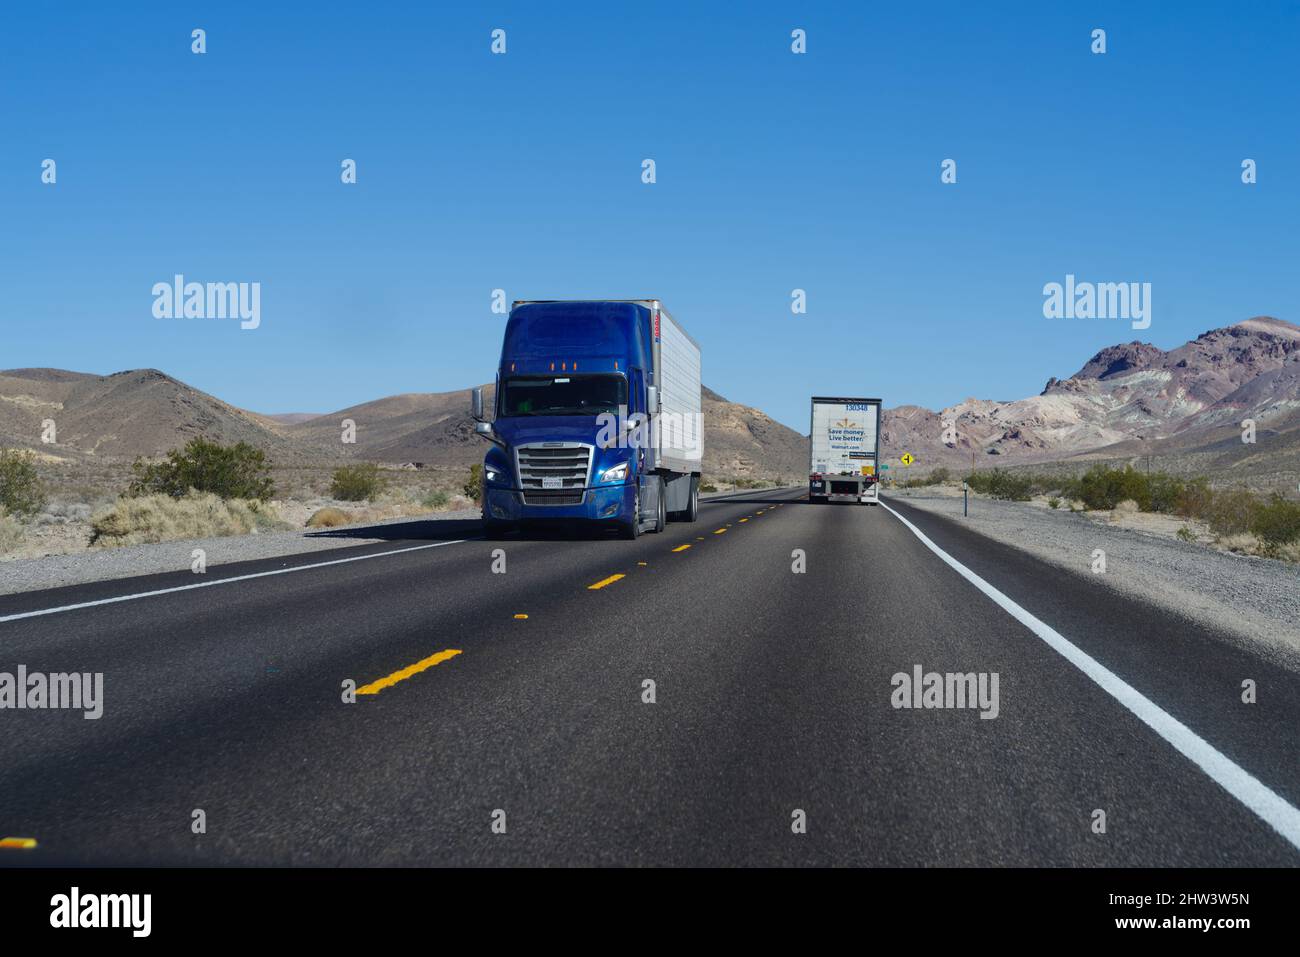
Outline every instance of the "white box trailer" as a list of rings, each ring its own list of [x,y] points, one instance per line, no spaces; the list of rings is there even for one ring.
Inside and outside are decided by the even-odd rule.
[[[881,400],[877,398],[812,397],[811,404],[809,497],[812,502],[846,501],[867,504],[879,504],[879,444]]]
[[[699,476],[702,468],[702,379],[700,347],[671,316],[658,300],[645,301],[652,314],[654,366],[651,384],[657,388],[658,411],[653,410],[656,428],[652,430],[656,467],[673,473]]]

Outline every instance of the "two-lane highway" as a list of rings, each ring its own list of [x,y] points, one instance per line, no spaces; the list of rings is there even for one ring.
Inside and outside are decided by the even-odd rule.
[[[1187,622],[893,501],[884,508],[812,505],[790,490],[706,501],[700,521],[633,541],[549,535],[485,542],[474,523],[411,522],[407,539],[330,553],[211,569],[199,589],[190,573],[0,598],[0,671],[104,672],[104,717],[36,710],[0,711],[0,833],[35,837],[36,850],[0,852],[0,863],[566,864],[994,864],[1297,865],[1300,854],[1287,828],[1300,794],[1300,679]],[[994,708],[899,707],[896,676],[927,672],[998,675]],[[959,571],[954,562],[1062,635],[1082,657],[1073,661]],[[1208,747],[1204,753],[1141,717],[1148,704]],[[1123,702],[1086,663],[1127,683],[1139,697]],[[1262,688],[1258,704],[1240,702],[1243,677]],[[345,681],[365,692],[345,703]],[[207,833],[191,831],[201,809]]]

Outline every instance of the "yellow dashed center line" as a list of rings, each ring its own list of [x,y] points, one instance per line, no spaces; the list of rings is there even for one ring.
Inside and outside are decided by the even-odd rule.
[[[741,523],[745,523],[750,519],[746,518],[742,518],[738,521]]]
[[[623,574],[615,574],[589,586],[588,587],[589,590],[596,590],[601,589],[625,577]]]
[[[717,530],[715,530],[714,534],[720,534],[724,533],[727,529],[725,527]]]
[[[638,566],[647,566],[649,562],[640,561],[639,563],[638,561]]]
[[[692,546],[689,544],[684,544],[671,550],[674,552],[680,552],[688,549]]]
[[[519,620],[524,620],[528,619],[528,615],[523,613],[519,613],[514,615],[514,619]]]
[[[440,663],[461,654],[461,650],[448,649],[433,655],[358,689],[356,693],[360,695],[376,694],[393,685]]]
[[[0,849],[21,849],[25,850],[34,849],[37,845],[36,839],[32,838],[10,837],[6,837],[0,840]]]

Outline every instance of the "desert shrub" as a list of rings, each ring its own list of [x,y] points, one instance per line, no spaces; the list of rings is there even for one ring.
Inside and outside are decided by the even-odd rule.
[[[1280,546],[1300,540],[1300,503],[1289,501],[1277,493],[1273,493],[1267,503],[1257,504],[1253,512],[1249,528],[1252,533],[1268,546]]]
[[[1196,535],[1188,525],[1182,525],[1177,532],[1177,537],[1181,540],[1187,542],[1195,543],[1198,539]]]
[[[328,528],[346,525],[352,520],[346,512],[334,507],[325,507],[314,512],[306,522],[306,527],[321,527]]]
[[[951,476],[949,470],[945,468],[935,468],[925,475],[906,479],[898,483],[901,488],[921,488],[941,484],[950,480]]]
[[[699,491],[702,493],[711,493],[717,491],[717,486],[710,482],[704,481],[699,484]]]
[[[468,479],[463,486],[463,491],[466,497],[476,502],[479,501],[482,495],[482,477],[483,465],[475,463],[470,466],[470,474]]]
[[[125,497],[92,517],[92,545],[115,546],[155,543],[167,541],[240,535],[263,530],[285,529],[291,527],[281,520],[273,507],[257,499],[224,499],[212,493],[192,491],[179,499],[162,493]]]
[[[34,464],[35,458],[31,453],[14,449],[0,449],[0,506],[13,515],[34,515],[44,507],[46,500],[45,489]]]
[[[1216,535],[1221,537],[1241,534],[1249,532],[1256,511],[1259,505],[1257,497],[1244,488],[1214,491],[1202,516]]]
[[[1203,517],[1207,514],[1213,498],[1213,493],[1209,486],[1208,479],[1204,477],[1198,477],[1185,482],[1175,504],[1175,513],[1184,517]]]
[[[0,507],[0,555],[6,554],[16,549],[22,542],[25,534],[22,524],[2,507]]]
[[[1141,511],[1149,511],[1151,502],[1150,485],[1147,476],[1129,467],[1118,469],[1097,465],[1088,470],[1079,481],[1079,497],[1088,509],[1099,510],[1114,509],[1121,501],[1133,500]]]
[[[1048,506],[1054,510],[1059,509],[1061,502],[1059,498],[1055,497],[1048,498]]]
[[[274,495],[275,489],[264,453],[245,442],[227,446],[196,437],[179,450],[172,449],[165,460],[151,463],[138,458],[132,466],[135,477],[127,491],[129,496],[147,496],[159,494],[177,498],[185,497],[191,490],[214,495],[222,499],[268,500]]]
[[[425,494],[421,500],[421,504],[427,508],[433,510],[446,508],[450,502],[450,495],[447,491],[439,489],[434,489]]]
[[[377,498],[387,485],[385,477],[381,475],[378,465],[374,463],[361,463],[356,465],[343,466],[334,471],[330,489],[330,497],[343,501],[372,501]]]
[[[1151,474],[1148,478],[1147,484],[1149,495],[1148,511],[1165,514],[1176,514],[1186,493],[1187,485],[1186,481],[1161,472]]]
[[[965,478],[971,489],[998,499],[1026,501],[1032,497],[1035,482],[1030,476],[1016,475],[995,467],[992,471],[974,473]]]

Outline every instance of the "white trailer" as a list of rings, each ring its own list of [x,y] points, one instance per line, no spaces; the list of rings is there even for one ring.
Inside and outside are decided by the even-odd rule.
[[[811,403],[809,500],[813,502],[855,502],[865,504],[879,504],[879,444],[881,400],[876,398],[813,397]]]

